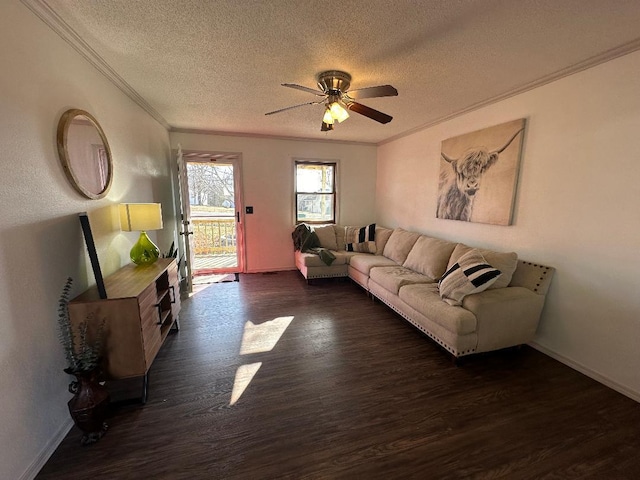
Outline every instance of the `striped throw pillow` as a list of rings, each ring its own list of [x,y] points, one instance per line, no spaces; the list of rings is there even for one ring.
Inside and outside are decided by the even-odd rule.
[[[499,278],[501,272],[487,263],[483,256],[475,248],[464,255],[453,265],[447,270],[440,280],[438,285],[441,298],[450,305],[458,306],[462,304],[464,297],[468,295],[481,292],[485,290]]]
[[[346,243],[345,250],[347,251],[367,253],[376,253],[375,234],[376,223],[361,228],[347,227],[346,238],[345,237]]]
[[[350,243],[345,246],[347,251],[363,253],[376,253],[376,246],[375,242],[367,241],[366,242]]]

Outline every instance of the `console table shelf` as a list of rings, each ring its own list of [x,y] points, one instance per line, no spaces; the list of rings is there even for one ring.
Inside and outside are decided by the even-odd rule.
[[[146,401],[146,379],[150,367],[172,326],[178,327],[178,316],[180,309],[179,280],[177,266],[174,259],[159,259],[155,264],[145,266],[127,265],[104,279],[108,299],[101,299],[95,286],[76,297],[69,303],[69,313],[72,324],[75,328],[84,320],[89,320],[88,337],[94,336],[99,324],[105,319],[103,362],[103,370],[107,379],[122,379],[134,377],[144,377],[143,400]]]

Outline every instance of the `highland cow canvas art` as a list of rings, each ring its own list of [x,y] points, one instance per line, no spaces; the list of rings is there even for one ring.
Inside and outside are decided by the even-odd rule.
[[[439,187],[436,218],[445,219],[500,225],[511,225],[512,217],[525,124],[525,119],[520,119],[448,139],[442,142],[441,151]]]

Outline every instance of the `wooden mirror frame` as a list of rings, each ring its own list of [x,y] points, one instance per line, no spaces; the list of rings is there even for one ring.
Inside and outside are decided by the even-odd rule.
[[[78,109],[69,109],[62,115],[58,124],[57,133],[57,146],[59,157],[65,173],[70,183],[80,194],[90,199],[99,199],[104,197],[108,192],[111,186],[113,175],[113,168],[111,151],[104,132],[95,118],[86,111]],[[99,169],[96,158],[85,158],[75,159],[76,161],[72,162],[68,146],[68,141],[69,129],[74,119],[79,116],[85,117],[97,131],[101,139],[106,156],[106,178],[98,184],[103,188],[98,192],[90,190],[90,185],[83,184],[80,176],[77,171],[74,171],[73,165],[80,161],[86,164],[90,170],[96,168],[93,172],[96,176],[100,176]]]

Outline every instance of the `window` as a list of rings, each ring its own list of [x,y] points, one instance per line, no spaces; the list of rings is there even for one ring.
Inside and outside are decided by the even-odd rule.
[[[307,161],[295,161],[295,181],[296,223],[336,223],[336,163],[331,163]]]

